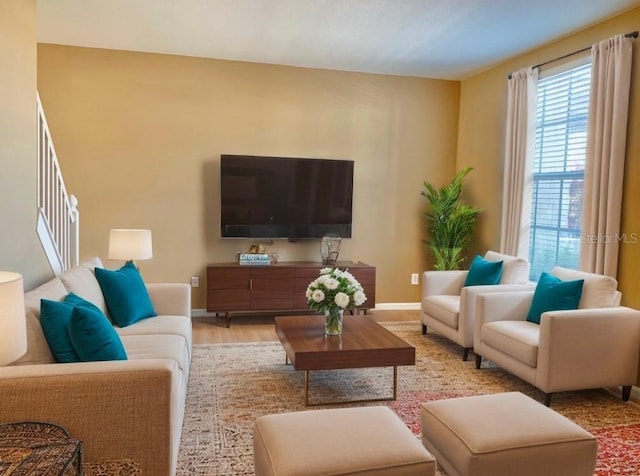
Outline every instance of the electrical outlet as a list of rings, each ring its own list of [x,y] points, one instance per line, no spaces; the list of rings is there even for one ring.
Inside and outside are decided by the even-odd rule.
[[[195,276],[193,277],[191,277],[191,286],[194,288],[198,288],[200,284],[200,282],[199,277]]]
[[[419,275],[418,273],[415,273],[411,274],[411,284],[414,285],[418,285],[419,283]]]

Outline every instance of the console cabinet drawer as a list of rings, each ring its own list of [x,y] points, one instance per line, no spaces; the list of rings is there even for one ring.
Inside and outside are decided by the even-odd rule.
[[[238,310],[236,311],[250,310],[251,297],[250,284],[250,270],[237,267],[235,268],[219,267],[208,267],[207,272],[207,311],[212,312],[216,310]]]
[[[293,295],[294,273],[293,268],[273,268],[269,267],[269,269],[251,269],[251,309],[258,310],[268,310],[293,309]]]

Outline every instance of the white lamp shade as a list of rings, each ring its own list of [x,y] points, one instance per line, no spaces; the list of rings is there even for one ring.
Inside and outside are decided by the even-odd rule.
[[[151,230],[141,229],[112,229],[110,232],[108,258],[114,260],[123,260],[128,261],[149,259],[153,257],[152,248],[152,239]]]
[[[23,283],[23,279],[21,275],[13,272],[4,272],[0,271],[0,365],[6,365],[16,360],[24,355],[27,350],[27,338]]]

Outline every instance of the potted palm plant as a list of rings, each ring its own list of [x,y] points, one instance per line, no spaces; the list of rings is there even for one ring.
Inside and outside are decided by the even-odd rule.
[[[466,250],[470,242],[475,226],[475,221],[480,209],[466,204],[460,198],[464,179],[473,168],[468,167],[458,172],[449,184],[437,189],[430,183],[424,181],[424,188],[421,194],[429,203],[430,209],[425,213],[429,238],[423,242],[432,251],[434,258],[434,270],[452,270],[459,269],[461,264],[464,260]]]

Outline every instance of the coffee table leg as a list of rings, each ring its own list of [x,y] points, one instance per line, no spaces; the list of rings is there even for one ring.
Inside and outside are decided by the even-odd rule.
[[[397,398],[397,393],[398,367],[393,365],[393,397],[387,397],[368,399],[350,400],[329,402],[315,403],[309,404],[309,370],[305,370],[305,382],[304,386],[305,400],[305,406],[322,406],[332,404],[355,403],[359,403],[396,400]]]
[[[397,396],[397,366],[393,366],[393,400],[396,400]]]

